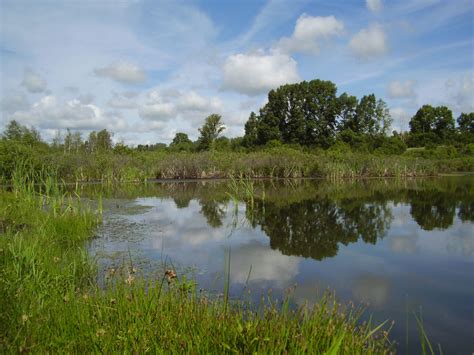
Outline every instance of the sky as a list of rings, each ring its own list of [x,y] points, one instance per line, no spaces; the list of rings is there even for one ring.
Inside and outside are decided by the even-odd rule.
[[[449,106],[456,118],[461,112],[474,112],[474,3],[470,0],[290,0],[226,0],[167,1],[153,0],[33,0],[0,0],[0,130],[12,119],[25,125],[37,128],[45,140],[51,140],[58,130],[79,130],[85,138],[90,131],[105,128],[114,133],[112,140],[130,145],[169,143],[177,132],[185,132],[194,140],[204,120],[211,113],[221,114],[226,128],[224,133],[228,138],[243,135],[245,123],[251,111],[258,111],[266,102],[268,91],[283,84],[316,79],[329,80],[337,84],[338,94],[346,92],[359,97],[373,93],[387,103],[394,121],[392,127],[397,130],[407,130],[410,118],[424,104]]]

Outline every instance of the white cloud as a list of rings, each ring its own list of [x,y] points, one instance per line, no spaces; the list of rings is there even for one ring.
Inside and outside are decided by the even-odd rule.
[[[184,92],[172,89],[156,89],[148,93],[148,102],[142,105],[139,109],[139,115],[143,118],[154,120],[166,120],[172,118],[184,118],[188,120],[195,117],[203,118],[205,114],[209,114],[215,112],[221,112],[222,108],[222,101],[217,97],[207,97],[200,95],[193,90]]]
[[[230,271],[230,275],[232,282],[245,284],[248,278],[250,282],[272,281],[281,286],[283,286],[294,278],[299,273],[299,258],[291,256],[287,256],[283,255],[279,252],[259,244],[249,244],[232,251],[232,255]],[[249,277],[249,271],[251,267],[250,278]]]
[[[342,34],[344,27],[343,22],[338,20],[333,16],[321,17],[314,17],[304,14],[302,14],[297,20],[294,31],[291,37],[285,37],[280,40],[277,46],[278,49],[284,52],[298,52],[312,54],[319,54],[320,50],[320,42],[334,36]]]
[[[217,97],[207,98],[199,95],[193,91],[185,93],[178,99],[177,103],[177,107],[179,110],[208,112],[211,111],[220,111],[222,106],[221,100]]]
[[[127,126],[126,122],[120,117],[113,113],[105,113],[97,106],[90,104],[84,104],[76,99],[65,102],[60,102],[54,95],[49,95],[43,97],[28,110],[15,112],[10,118],[18,121],[24,124],[27,124],[44,129],[67,128],[84,130],[101,129],[105,128],[113,130],[124,130]]]
[[[40,93],[45,91],[47,87],[47,84],[45,79],[30,69],[25,69],[23,79],[21,83],[21,85],[27,89],[30,93]]]
[[[381,11],[383,6],[382,1],[383,0],[366,0],[366,5],[368,9],[372,12],[376,13]]]
[[[285,54],[275,52],[270,54],[256,53],[258,54],[238,54],[232,55],[227,58],[223,67],[223,80],[222,89],[235,91],[249,95],[255,95],[260,94],[284,84],[296,82],[300,80],[297,68],[296,60]]]
[[[394,80],[389,83],[388,88],[388,96],[391,98],[414,98],[416,95],[414,91],[414,88],[415,82],[411,80],[401,81]]]
[[[349,44],[350,49],[354,52],[355,55],[363,59],[369,59],[377,57],[387,53],[388,47],[386,35],[381,26],[377,24],[372,24],[368,29],[363,29],[353,36]]]
[[[112,63],[105,67],[99,68],[94,69],[94,74],[100,77],[105,77],[122,83],[131,84],[136,84],[144,82],[146,78],[144,70],[136,65],[131,63],[121,61],[121,62]]]

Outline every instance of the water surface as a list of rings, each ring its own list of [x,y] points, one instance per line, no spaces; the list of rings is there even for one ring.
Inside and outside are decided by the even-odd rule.
[[[104,223],[89,249],[103,269],[129,258],[129,253],[145,274],[152,275],[162,263],[173,264],[178,272],[195,278],[201,288],[218,293],[223,290],[225,266],[230,258],[231,295],[235,298],[241,297],[246,286],[255,298],[270,291],[274,297],[283,297],[287,290],[294,288],[290,297],[295,305],[314,302],[329,287],[343,303],[352,300],[367,306],[367,312],[378,322],[390,319],[396,321],[391,335],[399,344],[399,350],[414,352],[420,347],[413,313],[422,314],[425,327],[434,346],[440,343],[444,353],[471,353],[474,349],[474,176],[404,180],[388,180],[378,179],[332,183],[318,180],[254,181],[254,200],[243,198],[237,201],[230,198],[228,192],[233,192],[229,182],[217,181],[149,183],[145,185],[126,185],[119,188],[85,187],[93,197],[100,192],[104,197]]]

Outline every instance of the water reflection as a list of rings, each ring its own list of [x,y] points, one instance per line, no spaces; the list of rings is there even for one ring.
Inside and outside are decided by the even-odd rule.
[[[423,306],[425,325],[434,344],[441,343],[445,353],[472,352],[470,329],[474,329],[474,309],[471,304],[474,294],[474,232],[474,176],[450,178],[402,180],[371,180],[335,183],[307,180],[270,182],[254,181],[254,203],[243,199],[236,204],[229,197],[227,183],[214,181],[159,183],[121,187],[85,186],[82,194],[93,198],[100,193],[104,198],[104,224],[90,247],[90,252],[98,258],[100,265],[110,265],[112,257],[128,260],[129,249],[133,258],[148,262],[139,265],[152,273],[154,264],[170,259],[181,275],[191,269],[201,288],[222,293],[226,256],[231,254],[231,296],[240,298],[245,284],[258,297],[271,287],[277,297],[297,283],[292,299],[295,304],[311,303],[329,287],[344,301],[351,300],[368,304],[376,322],[391,319],[397,321],[392,336],[403,344],[408,333],[411,345],[419,342],[415,324],[411,324],[409,330],[405,328],[407,311]]]
[[[270,239],[271,248],[280,250],[283,254],[301,256],[321,260],[326,257],[331,257],[337,255],[339,242],[344,245],[357,242],[361,237],[365,242],[375,244],[378,238],[383,238],[389,226],[392,217],[390,211],[385,204],[366,204],[363,199],[345,199],[341,201],[336,201],[326,198],[306,200],[282,205],[275,203],[258,200],[255,205],[252,217],[252,225],[260,227]]]

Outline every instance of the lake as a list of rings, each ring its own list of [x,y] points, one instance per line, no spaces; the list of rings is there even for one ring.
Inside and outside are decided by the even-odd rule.
[[[371,315],[374,322],[381,322],[387,319],[395,321],[391,334],[401,353],[418,351],[420,343],[414,313],[423,318],[424,327],[434,347],[441,346],[443,353],[456,354],[472,353],[474,347],[474,175],[401,180],[374,179],[332,182],[320,180],[267,180],[247,181],[247,190],[253,190],[252,196],[243,194],[237,199],[234,185],[228,181],[180,181],[122,185],[117,187],[85,186],[83,194],[95,197],[100,193],[103,198],[104,222],[88,249],[97,260],[102,274],[108,268],[127,261],[131,257],[135,265],[148,277],[161,278],[164,264],[176,269],[179,276],[185,275],[196,280],[201,288],[218,295],[223,292],[225,269],[230,265],[230,296],[235,299],[249,294],[256,300],[267,294],[280,299],[288,294],[294,306],[315,302],[329,288],[342,303],[351,301],[366,306],[365,318]]]

